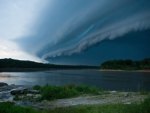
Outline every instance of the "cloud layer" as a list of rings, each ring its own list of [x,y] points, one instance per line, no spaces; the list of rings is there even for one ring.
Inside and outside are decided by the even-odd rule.
[[[62,25],[58,27],[56,31],[50,35],[46,36],[47,40],[42,42],[44,42],[41,46],[37,51],[38,55],[44,59],[61,56],[72,55],[76,53],[79,53],[100,42],[106,39],[112,40],[116,38],[120,37],[130,32],[134,31],[138,31],[145,30],[150,28],[150,2],[147,0],[141,0],[137,2],[138,1],[132,0],[121,0],[123,1],[117,0],[110,1],[99,0],[101,1],[96,0],[91,3],[84,6],[82,8],[78,7],[80,10],[79,12],[75,12],[73,15],[69,14],[71,18],[68,18],[64,21],[62,21]],[[60,20],[61,22],[61,17],[59,17],[61,15],[57,15]],[[50,23],[52,22],[48,21],[46,22]],[[67,3],[69,1],[66,1],[66,5]],[[68,5],[72,5],[74,4],[70,4]],[[64,11],[65,13],[65,8]]]
[[[0,0],[0,44],[0,58],[11,58],[28,60],[41,61],[41,59],[34,55],[29,53],[28,51],[24,51],[24,49],[23,48],[19,46],[18,42],[14,41],[17,39],[23,39],[21,38],[27,35],[31,35],[31,33],[30,29],[32,25],[36,20],[39,15],[38,13],[40,13],[43,9],[44,6],[47,6],[40,0],[12,0],[14,1],[6,0]],[[47,0],[45,0],[45,3],[47,3]]]
[[[128,33],[137,31],[137,32],[145,30],[150,29],[150,0],[88,0],[44,0],[46,1],[38,0],[31,0],[33,1],[25,0],[15,0],[14,2],[3,0],[0,3],[0,14],[3,18],[0,19],[0,39],[6,39],[15,43],[22,52],[27,53],[32,56],[32,55],[44,60],[60,57],[68,56],[72,56],[76,54],[81,54],[86,50],[98,44],[100,45],[104,40],[115,40],[122,37]],[[0,47],[0,53],[2,50]]]

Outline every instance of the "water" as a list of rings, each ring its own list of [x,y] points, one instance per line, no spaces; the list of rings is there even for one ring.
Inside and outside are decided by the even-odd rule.
[[[148,72],[103,72],[96,70],[51,70],[51,71],[31,72],[14,72],[0,73],[0,82],[4,82],[9,84],[24,85],[43,85],[47,84],[54,85],[76,84],[78,85],[82,84],[86,85],[95,86],[106,89],[113,90],[119,90],[126,91],[128,90],[135,91],[143,89],[148,90],[150,91],[150,73]]]

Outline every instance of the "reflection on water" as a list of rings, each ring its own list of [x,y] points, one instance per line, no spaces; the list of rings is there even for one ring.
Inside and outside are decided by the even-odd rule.
[[[145,89],[150,91],[150,73],[138,72],[101,72],[97,70],[54,70],[52,71],[32,72],[16,72],[4,73],[0,73],[0,82],[5,82],[9,84],[24,85],[43,85],[47,84],[54,85],[75,84],[80,85],[78,84],[83,84],[87,85],[96,86],[107,89],[114,90],[138,90]]]

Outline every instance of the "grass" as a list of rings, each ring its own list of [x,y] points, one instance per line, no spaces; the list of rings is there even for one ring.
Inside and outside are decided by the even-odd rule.
[[[150,93],[150,92],[142,89],[142,90],[139,91],[141,95],[149,95]]]
[[[41,99],[44,100],[51,100],[58,99],[67,98],[74,97],[85,94],[100,94],[100,92],[104,92],[101,89],[94,87],[85,86],[81,85],[79,86],[73,85],[57,86],[52,86],[46,85],[42,87],[40,86],[34,86],[33,89],[38,90],[40,90],[41,95],[42,95]]]
[[[130,105],[122,104],[118,104],[102,105],[85,105],[72,107],[62,108],[57,108],[48,112],[49,113],[150,113],[150,97],[146,99],[145,100],[145,101],[140,104],[128,104]]]
[[[46,111],[38,111],[31,108],[24,107],[20,107],[15,105],[11,103],[0,103],[0,113],[150,113],[150,97],[146,99],[145,100],[145,101],[140,104],[132,104],[128,105],[122,104],[118,104],[102,105],[86,105],[70,107],[62,108],[58,108]]]
[[[8,102],[2,102],[4,103],[0,103],[0,113],[40,113],[40,112],[28,107],[27,109],[27,107],[23,107],[17,106],[12,103]]]
[[[33,97],[36,95],[30,96],[25,95],[27,94],[23,95],[15,95],[14,100],[16,101],[23,100],[21,101],[27,100],[33,101],[37,102],[35,101],[50,100],[60,99],[67,98],[76,97],[82,95],[94,95],[101,94],[103,93],[104,95],[104,91],[101,89],[94,87],[82,85],[78,86],[77,85],[73,85],[57,86],[49,86],[51,85],[39,86],[37,85],[32,88],[35,90],[39,90],[40,94],[40,96],[36,98]]]

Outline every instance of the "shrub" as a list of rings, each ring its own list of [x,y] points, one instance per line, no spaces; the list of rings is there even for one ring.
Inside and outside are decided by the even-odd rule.
[[[85,86],[77,86],[73,85],[59,86],[51,86],[47,85],[42,87],[41,86],[40,91],[42,96],[42,100],[44,99],[48,100],[59,99],[73,97],[84,94],[99,94],[99,90],[100,91],[98,88]]]
[[[40,90],[41,88],[41,86],[37,85],[36,85],[32,88],[35,90]]]

